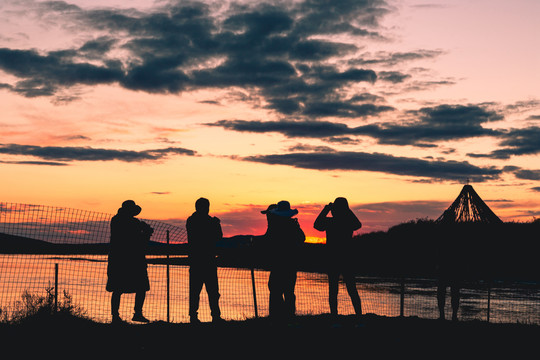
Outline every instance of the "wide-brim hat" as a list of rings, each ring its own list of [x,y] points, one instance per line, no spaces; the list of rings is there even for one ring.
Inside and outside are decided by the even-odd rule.
[[[121,209],[126,212],[133,216],[135,216],[139,214],[141,211],[143,209],[132,200],[127,200],[122,203],[122,207]]]
[[[280,201],[279,203],[278,201],[276,208],[270,210],[270,213],[274,214],[274,215],[286,217],[291,217],[299,213],[297,209],[291,209],[290,204],[288,201]]]
[[[263,214],[267,214],[271,212],[271,211],[277,207],[277,205],[276,204],[273,204],[269,205],[267,209],[260,212]]]

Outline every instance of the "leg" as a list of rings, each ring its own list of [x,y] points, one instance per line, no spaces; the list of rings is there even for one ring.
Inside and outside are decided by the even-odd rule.
[[[348,272],[343,275],[346,286],[349,296],[351,299],[356,315],[361,315],[362,313],[361,300],[356,287],[356,280],[353,274],[349,272]]]
[[[146,295],[146,291],[138,291],[135,296],[134,315],[132,319],[133,321],[144,322],[146,323],[150,321],[149,320],[143,316],[143,315],[142,311]]]
[[[284,303],[283,296],[282,275],[279,270],[272,270],[269,277],[268,287],[270,292],[269,297],[269,313],[270,317],[275,318],[279,318],[283,313]]]
[[[337,315],[338,313],[338,302],[337,298],[339,289],[339,273],[335,271],[331,271],[328,275],[329,289],[329,301],[330,311],[331,315]]]
[[[457,316],[459,307],[460,299],[460,288],[459,284],[455,283],[453,283],[451,287],[451,296],[452,316],[452,320],[457,321]]]
[[[200,271],[190,268],[189,273],[189,315],[192,322],[198,322],[198,311],[199,305],[200,295],[201,289],[202,291],[203,282],[200,275]]]
[[[212,268],[208,270],[208,271],[205,277],[205,285],[209,300],[210,310],[211,308],[211,314],[213,321],[217,321],[221,319],[221,313],[219,305],[219,300],[220,296],[219,291],[219,287],[217,273],[217,268]]]
[[[437,298],[440,317],[438,317],[442,320],[446,319],[445,318],[445,310],[446,290],[446,281],[440,279],[438,284],[437,291]]]
[[[142,314],[142,311],[146,295],[146,291],[136,292],[135,301],[134,312],[137,314]]]
[[[120,320],[119,311],[121,297],[122,293],[121,292],[113,291],[111,297],[111,312],[113,319],[113,321]]]
[[[295,303],[296,297],[294,292],[295,290],[295,286],[296,282],[297,274],[295,270],[290,270],[287,275],[285,281],[284,297],[284,301],[285,309],[284,309],[286,317],[294,317],[296,309]]]

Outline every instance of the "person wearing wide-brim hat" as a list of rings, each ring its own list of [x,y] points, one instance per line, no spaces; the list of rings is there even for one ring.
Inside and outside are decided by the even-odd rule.
[[[271,214],[283,217],[292,217],[298,214],[298,210],[296,209],[291,209],[290,203],[284,200],[277,203],[276,207],[273,208],[269,210]]]
[[[267,210],[262,212],[267,215],[268,223],[268,227],[266,235],[270,249],[269,253],[270,259],[270,273],[268,285],[270,293],[269,312],[270,317],[275,319],[281,321],[294,316],[295,312],[295,296],[294,291],[295,287],[299,247],[305,240],[305,236],[296,218],[292,217],[299,213],[297,209],[292,209],[288,201],[282,200],[275,205],[270,205]]]
[[[111,233],[108,260],[106,291],[112,292],[111,301],[111,312],[113,323],[123,322],[118,312],[122,293],[136,293],[133,321],[148,322],[142,313],[146,292],[150,289],[147,271],[147,265],[145,253],[147,244],[154,230],[149,225],[135,217],[141,212],[142,208],[132,200],[125,200],[117,213],[111,220]]]
[[[119,212],[123,212],[128,215],[132,216],[136,216],[139,215],[142,210],[143,209],[132,200],[127,200],[122,203],[122,207],[119,210]]]

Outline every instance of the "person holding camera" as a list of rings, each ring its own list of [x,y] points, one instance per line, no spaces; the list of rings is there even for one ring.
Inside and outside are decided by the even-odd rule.
[[[334,202],[325,206],[316,219],[314,223],[314,229],[321,231],[326,231],[326,245],[328,260],[329,299],[330,313],[334,316],[338,314],[338,303],[337,299],[339,287],[339,278],[342,274],[349,295],[351,299],[355,312],[358,316],[362,314],[361,301],[356,286],[354,266],[354,250],[352,244],[353,232],[361,228],[362,224],[349,207],[347,199],[343,197],[337,197]]]

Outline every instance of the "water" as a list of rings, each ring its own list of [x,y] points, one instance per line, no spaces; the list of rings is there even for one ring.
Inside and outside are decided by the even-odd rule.
[[[16,307],[24,291],[38,295],[46,295],[45,289],[55,286],[55,264],[58,264],[58,278],[59,300],[62,301],[65,290],[74,303],[86,310],[88,316],[99,322],[110,322],[110,293],[105,291],[107,262],[105,255],[0,255],[0,308],[9,313]],[[221,297],[220,302],[223,318],[230,320],[241,320],[255,317],[255,299],[258,316],[268,316],[268,271],[253,270],[256,298],[253,293],[252,273],[249,269],[219,268],[218,273]],[[144,308],[145,316],[152,320],[179,322],[188,322],[188,266],[170,265],[170,284],[169,307],[167,307],[167,269],[165,265],[149,265],[148,272],[152,289],[147,294]],[[540,285],[535,283],[522,284],[498,284],[491,290],[490,307],[490,322],[540,324]],[[395,280],[371,277],[359,277],[357,286],[362,302],[363,312],[392,317],[400,316],[401,283]],[[299,272],[295,293],[297,297],[297,313],[302,315],[328,313],[328,284],[325,274]],[[428,279],[407,279],[405,284],[404,315],[425,318],[437,318],[436,281]],[[488,290],[486,284],[474,284],[463,289],[459,317],[465,320],[487,320]],[[340,284],[339,299],[339,314],[354,314],[344,285]],[[120,312],[123,319],[130,319],[134,301],[134,294],[123,294]],[[199,316],[202,321],[211,321],[206,292],[202,289]],[[446,313],[450,316],[450,300],[448,295]]]

